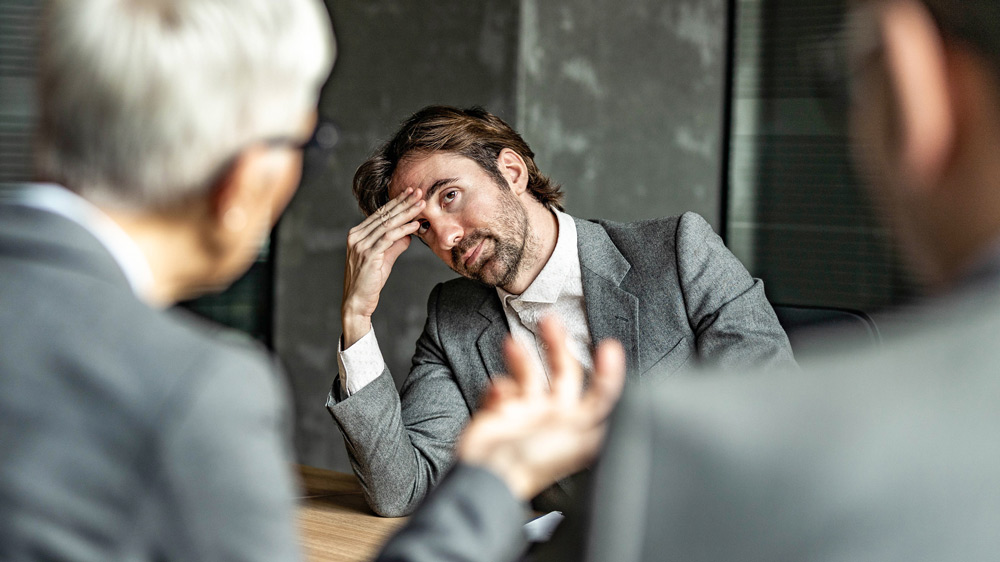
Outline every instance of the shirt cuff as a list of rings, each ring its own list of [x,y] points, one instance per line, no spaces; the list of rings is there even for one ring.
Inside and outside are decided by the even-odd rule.
[[[347,396],[353,395],[380,376],[385,369],[385,363],[378,344],[373,327],[366,334],[346,350],[342,349],[342,337],[338,342],[338,352],[337,356],[342,389]]]

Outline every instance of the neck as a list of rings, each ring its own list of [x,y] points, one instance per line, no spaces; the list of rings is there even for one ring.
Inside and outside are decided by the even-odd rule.
[[[937,191],[941,194],[914,211],[921,218],[912,225],[914,238],[919,240],[916,246],[925,250],[916,256],[932,292],[945,291],[962,282],[963,278],[982,263],[987,254],[994,251],[1000,239],[1000,166],[983,166],[982,162],[989,162],[992,157],[987,154],[960,156],[974,160],[976,164],[962,167],[947,178],[946,187]]]
[[[149,294],[144,296],[151,305],[165,307],[209,291],[204,282],[212,266],[197,228],[191,228],[192,223],[197,221],[179,214],[159,214],[147,212],[127,212],[111,209],[102,209],[113,221],[117,223],[136,244],[148,263],[153,277],[153,284]]]
[[[957,222],[947,226],[943,225],[935,231],[940,236],[930,257],[932,263],[924,270],[929,274],[927,279],[933,292],[944,292],[962,283],[963,279],[984,262],[1000,243],[1000,200],[996,206],[982,205],[993,210],[993,215],[966,213],[956,218]]]
[[[512,294],[522,294],[538,276],[551,257],[558,239],[558,221],[553,211],[529,195],[530,199],[525,205],[528,223],[528,234],[526,240],[523,261],[515,282],[503,288]]]

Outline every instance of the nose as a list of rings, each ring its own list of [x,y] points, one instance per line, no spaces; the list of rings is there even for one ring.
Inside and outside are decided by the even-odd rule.
[[[439,220],[432,223],[431,228],[434,238],[440,248],[445,251],[449,251],[459,243],[463,236],[463,231],[460,225],[453,221],[447,220]]]

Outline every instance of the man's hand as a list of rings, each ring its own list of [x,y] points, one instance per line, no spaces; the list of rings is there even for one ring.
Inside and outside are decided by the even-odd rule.
[[[605,433],[607,418],[620,396],[625,377],[624,351],[618,342],[611,340],[601,342],[596,352],[593,372],[588,389],[583,391],[583,370],[567,348],[565,333],[560,323],[552,318],[544,318],[540,324],[542,341],[546,344],[551,376],[550,388],[545,388],[543,375],[535,372],[525,350],[509,338],[504,346],[511,377],[498,379],[491,388],[483,405],[462,434],[458,446],[458,457],[462,462],[487,468],[503,479],[518,498],[528,500],[559,479],[585,468],[597,455]]]
[[[347,240],[347,251],[342,308],[343,349],[347,349],[371,329],[371,317],[377,306],[381,291],[397,258],[409,247],[411,234],[415,233],[419,227],[419,222],[413,220],[425,207],[421,191],[409,188],[350,230]]]

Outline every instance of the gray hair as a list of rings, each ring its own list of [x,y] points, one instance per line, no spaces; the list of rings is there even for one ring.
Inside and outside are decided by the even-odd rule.
[[[223,170],[249,144],[270,138],[299,136],[305,119],[316,106],[319,91],[332,66],[334,50],[328,15],[319,0],[48,0],[44,10],[39,77],[41,119],[36,141],[37,170],[41,180],[59,182],[98,205],[135,210],[165,208],[192,198],[205,196]]]

